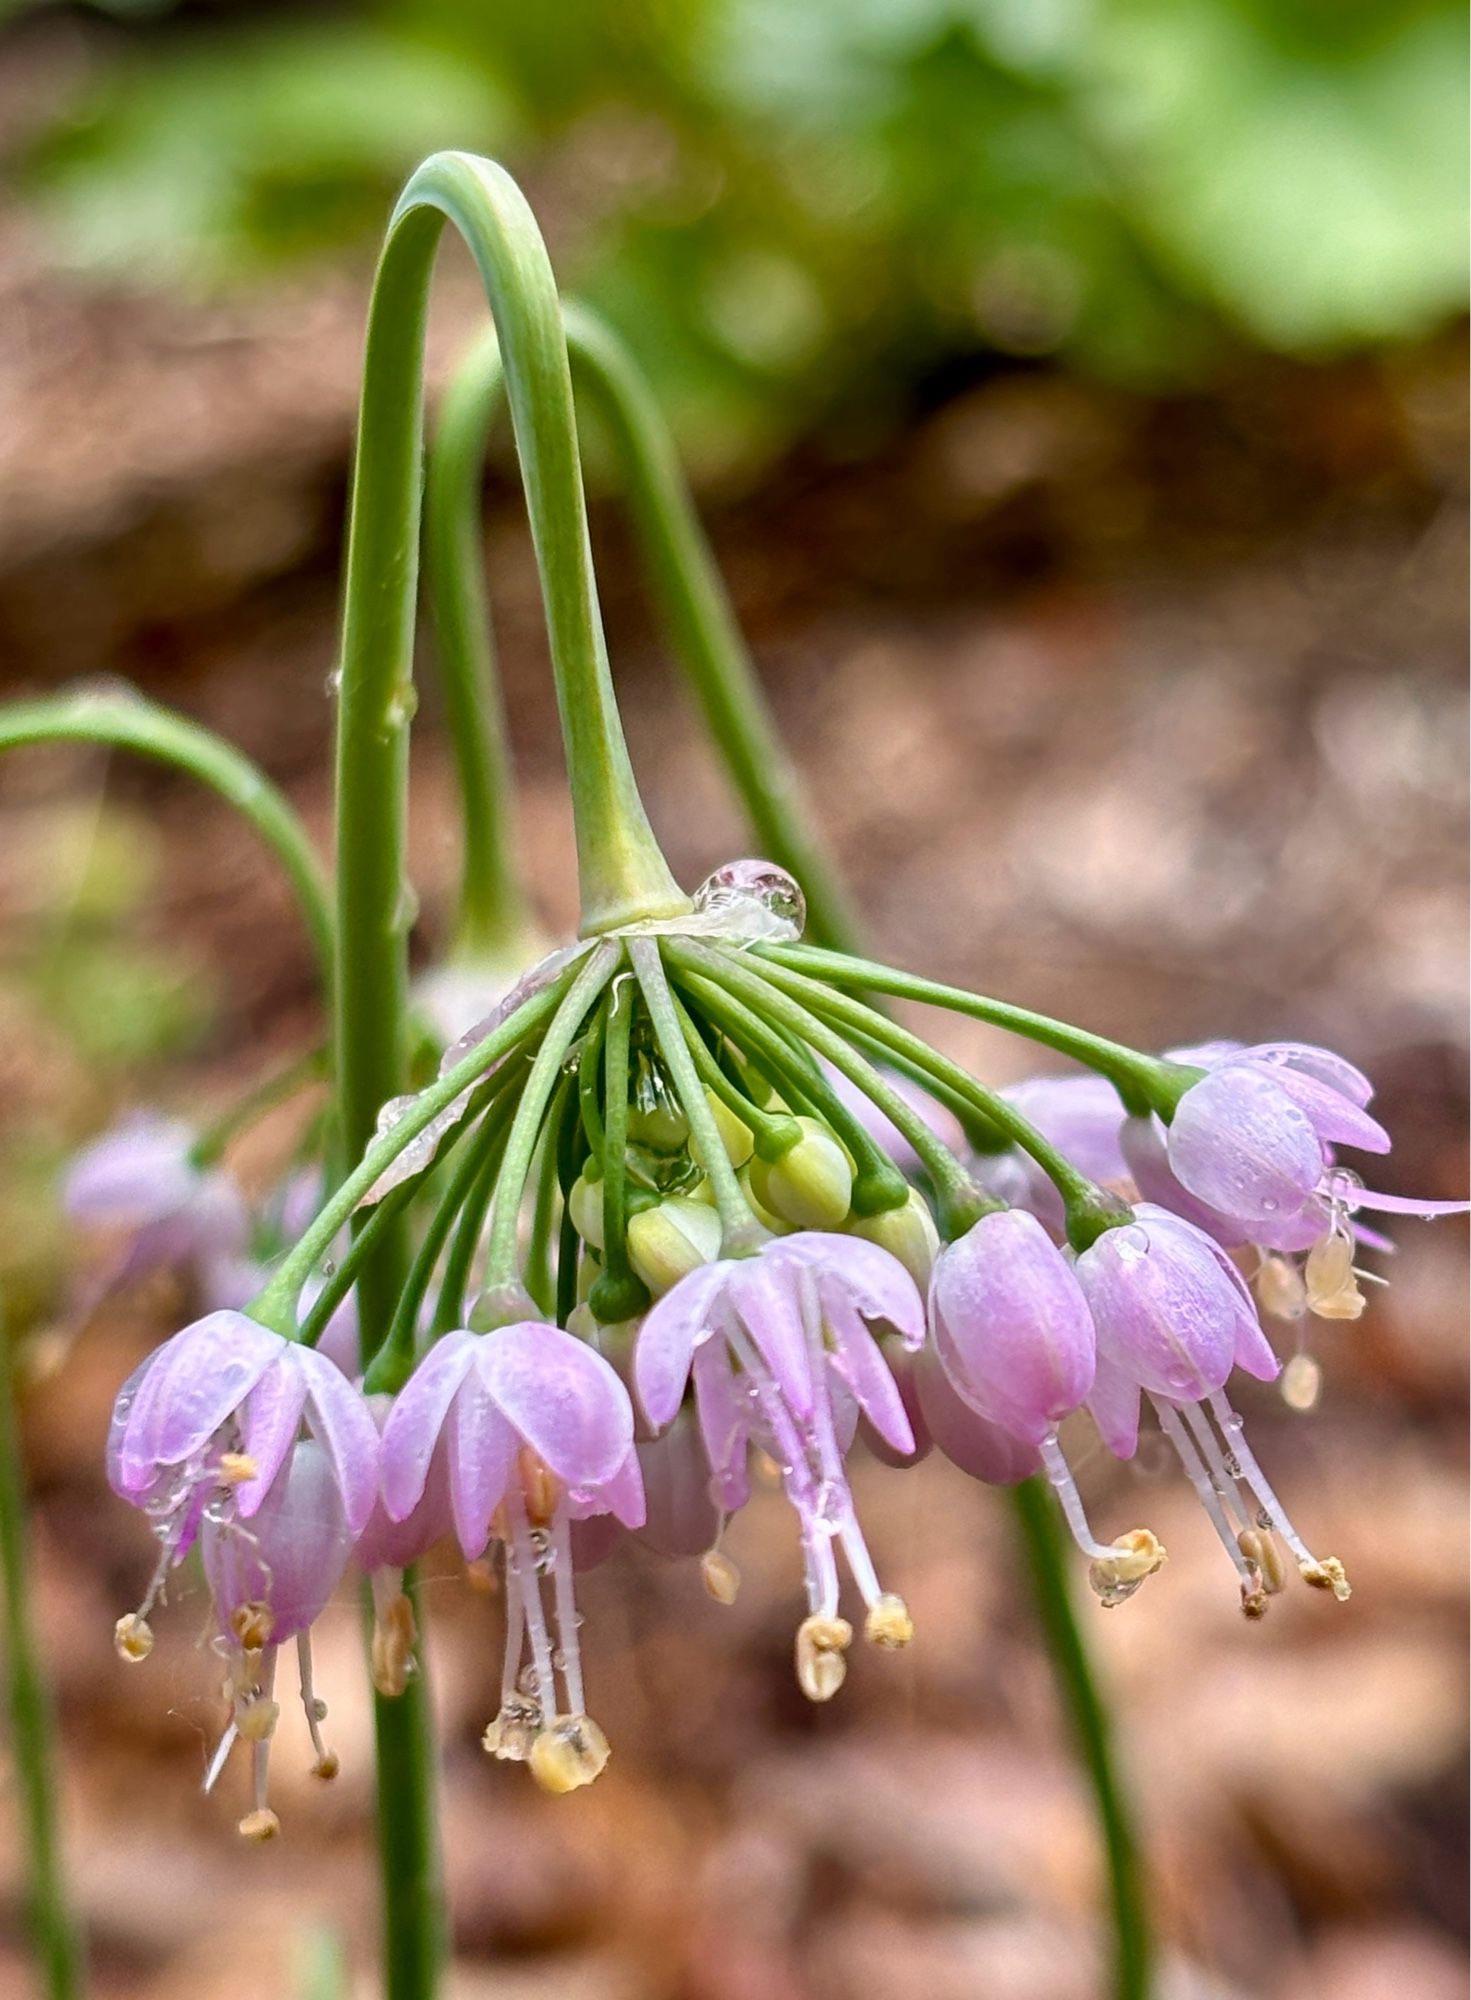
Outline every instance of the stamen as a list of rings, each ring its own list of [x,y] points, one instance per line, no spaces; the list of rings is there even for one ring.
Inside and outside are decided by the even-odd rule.
[[[335,1778],[340,1770],[339,1758],[325,1745],[320,1726],[327,1716],[327,1705],[314,1691],[310,1637],[305,1631],[297,1636],[297,1647],[301,1700],[316,1760],[311,1774],[325,1781]]]
[[[268,1645],[274,1625],[274,1616],[268,1603],[256,1600],[242,1604],[232,1613],[230,1621],[231,1633],[245,1652],[260,1652]]]
[[[1284,1403],[1295,1412],[1305,1414],[1315,1407],[1320,1397],[1322,1384],[1322,1369],[1316,1358],[1306,1351],[1300,1351],[1289,1359],[1285,1366],[1279,1385],[1279,1392]]]
[[[548,1792],[560,1795],[590,1784],[601,1774],[609,1758],[610,1748],[602,1729],[585,1713],[559,1715],[537,1735],[528,1760],[533,1777]]]
[[[402,1696],[417,1667],[416,1656],[417,1632],[412,1602],[402,1590],[402,1569],[384,1569],[373,1572],[371,1586],[374,1608],[374,1622],[370,1647],[370,1671],[375,1690],[386,1697]]]
[[[1261,1505],[1259,1525],[1279,1532],[1298,1561],[1300,1574],[1311,1586],[1331,1592],[1338,1602],[1346,1602],[1352,1594],[1343,1564],[1337,1557],[1316,1558],[1299,1536],[1247,1444],[1243,1419],[1232,1408],[1224,1394],[1218,1392],[1209,1398],[1209,1404],[1226,1445],[1228,1466],[1234,1461],[1241,1466],[1243,1478]]]
[[[238,1830],[243,1838],[259,1843],[274,1838],[280,1833],[280,1821],[268,1805],[268,1784],[271,1731],[267,1730],[252,1740],[252,1759],[253,1809],[239,1821]],[[276,1661],[276,1649],[270,1648],[262,1659],[259,1689],[259,1706],[270,1709],[273,1728],[277,1706],[272,1699]],[[242,1724],[240,1734],[245,1738],[246,1732]]]
[[[524,1500],[518,1483],[513,1480],[507,1498],[511,1542],[508,1551],[508,1566],[520,1587],[522,1608],[534,1664],[536,1696],[545,1711],[555,1703],[555,1682],[551,1645],[541,1605],[538,1555],[532,1539]]]
[[[797,1630],[795,1646],[795,1665],[797,1681],[804,1695],[815,1703],[826,1702],[834,1697],[844,1683],[847,1671],[845,1655],[853,1637],[851,1625],[843,1618],[813,1615],[804,1620]]]
[[[1307,1291],[1301,1271],[1296,1262],[1278,1253],[1263,1255],[1254,1280],[1254,1289],[1259,1308],[1267,1315],[1287,1320],[1299,1320],[1308,1310]]]
[[[206,1795],[211,1793],[221,1774],[238,1735],[237,1726],[233,1718],[227,1725],[206,1770],[202,1788]]]
[[[1077,1485],[1054,1433],[1042,1441],[1038,1448],[1046,1474],[1060,1501],[1070,1531],[1081,1552],[1091,1558],[1088,1576],[1089,1583],[1105,1608],[1113,1608],[1127,1600],[1167,1559],[1166,1551],[1149,1529],[1141,1527],[1129,1531],[1107,1546],[1093,1535]]]
[[[910,1645],[914,1636],[914,1622],[903,1599],[895,1593],[883,1593],[870,1604],[865,1622],[864,1635],[867,1642],[886,1650],[898,1650]]]
[[[217,1461],[217,1473],[221,1482],[230,1488],[244,1484],[258,1477],[257,1463],[249,1454],[235,1451],[224,1451]]]
[[[1181,1463],[1231,1560],[1240,1580],[1243,1614],[1252,1619],[1259,1619],[1266,1611],[1266,1591],[1261,1573],[1239,1544],[1213,1481],[1175,1407],[1159,1398],[1150,1397],[1161,1427],[1174,1447]]]
[[[558,1642],[552,1663],[561,1669],[567,1712],[580,1717],[585,1706],[578,1636],[580,1620],[575,1603],[570,1535],[564,1509],[556,1509],[551,1524],[552,1543],[551,1552],[554,1609]]]
[[[1307,1257],[1304,1270],[1305,1293],[1310,1310],[1319,1318],[1352,1321],[1362,1316],[1366,1303],[1353,1265],[1354,1241],[1348,1226],[1336,1216],[1332,1227],[1313,1247]]]
[[[141,1612],[126,1613],[117,1620],[114,1629],[114,1646],[120,1657],[130,1662],[140,1662],[150,1655],[154,1646],[154,1633]]]
[[[729,1606],[735,1602],[742,1582],[739,1568],[721,1546],[728,1518],[722,1514],[714,1543],[700,1558],[700,1569],[702,1584],[708,1595],[718,1603]]]

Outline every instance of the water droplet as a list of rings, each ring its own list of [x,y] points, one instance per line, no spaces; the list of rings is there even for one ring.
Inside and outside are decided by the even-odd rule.
[[[790,936],[800,936],[806,923],[806,900],[800,887],[791,875],[771,862],[758,859],[741,859],[727,864],[711,873],[696,891],[693,899],[695,911],[701,915],[731,912],[734,916],[746,911],[772,920]]]

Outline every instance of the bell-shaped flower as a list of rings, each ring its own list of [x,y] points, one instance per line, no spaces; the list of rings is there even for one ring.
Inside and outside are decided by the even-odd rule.
[[[217,1626],[214,1645],[225,1661],[231,1718],[207,1773],[205,1789],[212,1789],[235,1742],[244,1741],[251,1749],[253,1803],[240,1825],[241,1834],[260,1841],[280,1830],[268,1801],[268,1762],[279,1709],[274,1697],[278,1650],[288,1639],[296,1642],[302,1703],[315,1753],[314,1773],[325,1779],[336,1775],[337,1758],[325,1745],[320,1728],[327,1710],[315,1691],[309,1634],[345,1570],[353,1542],[338,1471],[324,1447],[312,1438],[296,1442],[247,1523],[227,1500],[214,1500],[205,1509],[199,1543]]]
[[[1090,1406],[1106,1442],[1119,1456],[1130,1456],[1137,1445],[1140,1397],[1146,1394],[1236,1567],[1248,1616],[1261,1616],[1269,1594],[1281,1587],[1283,1571],[1273,1534],[1285,1540],[1306,1580],[1344,1599],[1350,1590],[1337,1558],[1317,1559],[1297,1535],[1246,1443],[1242,1421],[1223,1392],[1234,1367],[1263,1380],[1273,1380],[1280,1370],[1244,1281],[1220,1245],[1189,1221],[1151,1204],[1140,1204],[1130,1222],[1105,1231],[1076,1261],[1077,1274],[1097,1327],[1100,1369]]]
[[[1034,1216],[1016,1208],[988,1212],[938,1258],[930,1286],[930,1316],[937,1356],[955,1394],[983,1418],[1036,1452],[1061,1498],[1072,1532],[1091,1562],[1090,1581],[1107,1604],[1122,1602],[1163,1562],[1163,1551],[1148,1530],[1139,1528],[1109,1547],[1093,1535],[1057,1433],[1061,1421],[1085,1404],[1094,1386],[1097,1342],[1088,1303],[1066,1256]]]
[[[567,1791],[595,1779],[607,1760],[607,1740],[586,1712],[573,1584],[572,1521],[610,1512],[631,1529],[645,1518],[629,1393],[610,1364],[577,1336],[551,1325],[516,1322],[486,1334],[455,1330],[437,1341],[398,1396],[383,1428],[381,1495],[388,1520],[406,1523],[421,1506],[441,1451],[447,1468],[451,1520],[467,1560],[478,1558],[493,1535],[505,1550],[507,1633],[500,1712],[484,1736],[486,1748],[498,1757],[527,1761],[538,1780],[552,1791]],[[544,1584],[552,1600],[550,1620],[543,1605]]]
[[[1015,1434],[988,1419],[957,1393],[935,1351],[926,1347],[912,1358],[912,1381],[920,1419],[930,1442],[953,1464],[972,1477],[990,1484],[1013,1485],[1043,1470],[1038,1450]]]
[[[648,1422],[659,1428],[673,1421],[691,1381],[714,1494],[725,1512],[746,1499],[749,1445],[760,1445],[779,1468],[784,1489],[799,1518],[809,1610],[797,1636],[797,1679],[811,1699],[828,1700],[842,1683],[852,1628],[841,1618],[835,1545],[841,1548],[867,1609],[866,1634],[877,1645],[907,1644],[913,1629],[901,1599],[881,1589],[855,1513],[843,1461],[859,1411],[896,1452],[913,1454],[914,1437],[900,1394],[872,1328],[891,1328],[910,1349],[924,1341],[924,1308],[913,1280],[894,1256],[860,1238],[804,1231],[766,1244],[756,1257],[712,1263],[682,1279],[646,1316],[636,1341],[633,1379]]]
[[[234,1311],[217,1311],[186,1327],[157,1349],[125,1383],[114,1404],[107,1454],[108,1478],[115,1492],[148,1514],[161,1549],[150,1588],[138,1610],[118,1622],[117,1645],[128,1658],[144,1658],[152,1643],[146,1616],[162,1593],[168,1570],[189,1551],[209,1510],[248,1525],[262,1508],[304,1427],[318,1442],[337,1486],[350,1534],[360,1533],[373,1509],[377,1489],[378,1441],[376,1428],[359,1391],[328,1358]]]

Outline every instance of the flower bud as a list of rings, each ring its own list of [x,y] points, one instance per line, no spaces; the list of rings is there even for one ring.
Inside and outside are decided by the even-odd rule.
[[[718,1214],[702,1202],[676,1195],[630,1218],[627,1233],[628,1254],[634,1270],[654,1295],[662,1295],[684,1276],[719,1257],[722,1230]]]
[[[672,1153],[684,1146],[689,1136],[688,1121],[676,1101],[662,1099],[646,1109],[631,1105],[627,1118],[627,1137],[630,1142],[658,1153]]]
[[[914,1279],[923,1294],[927,1290],[940,1243],[939,1235],[927,1202],[917,1189],[910,1189],[904,1206],[855,1219],[853,1233],[886,1250],[900,1262]]]
[[[744,1196],[758,1222],[775,1236],[782,1236],[792,1233],[793,1225],[767,1208],[756,1192],[752,1177],[753,1161],[739,1172],[738,1177]],[[713,1205],[713,1191],[710,1197]]]
[[[589,1180],[585,1170],[573,1184],[568,1196],[568,1209],[574,1226],[582,1240],[601,1252],[604,1247],[603,1218],[603,1188],[601,1179]]]
[[[849,1156],[831,1131],[818,1120],[803,1116],[796,1121],[803,1136],[773,1164],[756,1157],[751,1162],[752,1185],[763,1205],[797,1228],[822,1231],[837,1229],[847,1218],[852,1200],[853,1170]]]
[[[738,1169],[746,1165],[753,1155],[754,1139],[750,1129],[714,1092],[706,1092],[707,1102],[727,1157],[732,1167]],[[708,1171],[709,1164],[702,1154],[698,1139],[693,1139],[690,1146],[691,1155],[700,1166]]]

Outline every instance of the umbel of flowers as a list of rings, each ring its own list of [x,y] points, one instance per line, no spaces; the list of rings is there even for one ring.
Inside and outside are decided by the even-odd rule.
[[[1293,1573],[1342,1601],[1350,1589],[1340,1561],[1314,1552],[1288,1517],[1246,1441],[1230,1378],[1279,1374],[1260,1308],[1353,1317],[1363,1303],[1353,1262],[1358,1213],[1382,1205],[1336,1157],[1339,1145],[1385,1151],[1363,1076],[1329,1051],[1293,1044],[1195,1049],[1161,1060],[1018,1010],[801,944],[801,891],[778,867],[745,861],[712,875],[685,916],[630,926],[544,960],[444,1056],[434,1084],[384,1107],[378,1139],[244,1308],[213,1310],[162,1346],[119,1394],[108,1466],[114,1489],[150,1516],[160,1553],[146,1601],[118,1622],[119,1651],[142,1659],[170,1570],[200,1546],[231,1713],[211,1777],[235,1740],[250,1746],[256,1795],[241,1830],[257,1838],[276,1830],[265,1792],[280,1645],[293,1639],[320,1773],[334,1770],[310,1669],[309,1628],[350,1564],[371,1577],[377,1618],[372,1664],[381,1691],[400,1693],[414,1672],[417,1637],[400,1573],[444,1535],[504,1574],[505,1653],[484,1745],[558,1792],[589,1782],[609,1756],[587,1692],[575,1573],[623,1533],[696,1559],[706,1590],[728,1602],[740,1582],[721,1540],[761,1455],[790,1503],[803,1588],[793,1636],[796,1679],[814,1702],[841,1688],[855,1632],[886,1650],[915,1637],[897,1579],[877,1575],[847,1471],[860,1434],[893,1463],[912,1464],[933,1444],[971,1475],[1004,1484],[1041,1472],[1053,1486],[1100,1601],[1119,1605],[1165,1562],[1147,1526],[1104,1537],[1087,1519],[1058,1432],[1085,1410],[1111,1452],[1131,1456],[1147,1404],[1217,1531],[1252,1619]],[[1089,1069],[997,1093],[878,1009],[891,991],[1016,1027]],[[422,1217],[386,1339],[362,1374],[318,1348],[375,1237],[410,1203]],[[135,1127],[140,1201],[157,1169],[158,1135]],[[323,1284],[321,1265],[355,1215],[360,1232]],[[126,1154],[112,1149],[110,1190],[125,1212]],[[184,1175],[171,1195],[182,1218],[200,1206]]]
[[[795,1675],[814,1702],[839,1692],[858,1636],[883,1651],[915,1640],[899,1576],[878,1576],[849,1478],[856,1448],[908,1465],[934,1446],[974,1478],[1050,1485],[1101,1603],[1123,1604],[1165,1561],[1149,1528],[1088,1520],[1059,1432],[1080,1411],[1119,1456],[1132,1454],[1147,1404],[1207,1511],[1253,1619],[1293,1573],[1340,1601],[1350,1593],[1342,1565],[1301,1538],[1246,1443],[1231,1378],[1279,1373],[1260,1315],[1356,1317],[1364,1208],[1408,1206],[1368,1194],[1337,1150],[1385,1151],[1365,1078],[1332,1052],[1291,1044],[1148,1052],[832,949],[839,929],[729,620],[689,522],[650,486],[669,454],[656,443],[631,454],[654,569],[717,738],[778,863],[735,862],[688,897],[673,879],[643,811],[617,713],[589,552],[563,310],[534,218],[502,170],[466,155],[436,155],[413,175],[393,213],[370,309],[338,679],[334,913],[322,922],[313,858],[263,786],[222,769],[217,747],[166,750],[241,802],[306,891],[332,1000],[332,1137],[311,1219],[294,1184],[255,1233],[220,1183],[212,1144],[136,1126],[74,1177],[72,1211],[123,1236],[122,1271],[169,1259],[190,1265],[212,1310],[163,1345],[120,1393],[108,1459],[113,1487],[147,1514],[159,1544],[152,1583],[116,1631],[125,1658],[143,1660],[173,1570],[199,1550],[229,1710],[210,1781],[239,1742],[252,1762],[249,1838],[278,1831],[266,1792],[282,1644],[292,1640],[319,1773],[335,1769],[311,1668],[310,1627],[346,1570],[357,1568],[372,1599],[386,1984],[390,2000],[431,1993],[442,1948],[412,1565],[442,1537],[502,1571],[506,1637],[499,1690],[487,1689],[485,1748],[558,1793],[589,1783],[610,1755],[597,1720],[598,1649],[583,1647],[576,1573],[628,1534],[681,1559],[720,1602],[740,1588],[723,1534],[763,1460],[788,1502],[802,1588],[793,1605]],[[537,962],[414,1090],[407,976],[406,804],[419,534],[423,335],[435,244],[446,217],[466,239],[485,282],[526,491],[567,760],[582,901],[581,943]],[[475,538],[430,520],[440,550],[441,652],[466,788],[467,878],[479,895],[499,867],[503,774],[486,764],[487,682],[463,664],[478,601],[464,562]],[[1074,1064],[1074,1074],[997,1092],[894,1017],[894,1002],[950,1009],[1020,1033]],[[1147,1924],[1101,1730],[1089,1766],[1109,1834],[1122,1993],[1143,1993]],[[626,372],[583,328],[576,340],[608,386]],[[824,915],[806,943],[797,855]],[[1068,1644],[1063,1668],[1096,1707],[1081,1646]],[[627,441],[644,420],[626,404],[610,427]]]

